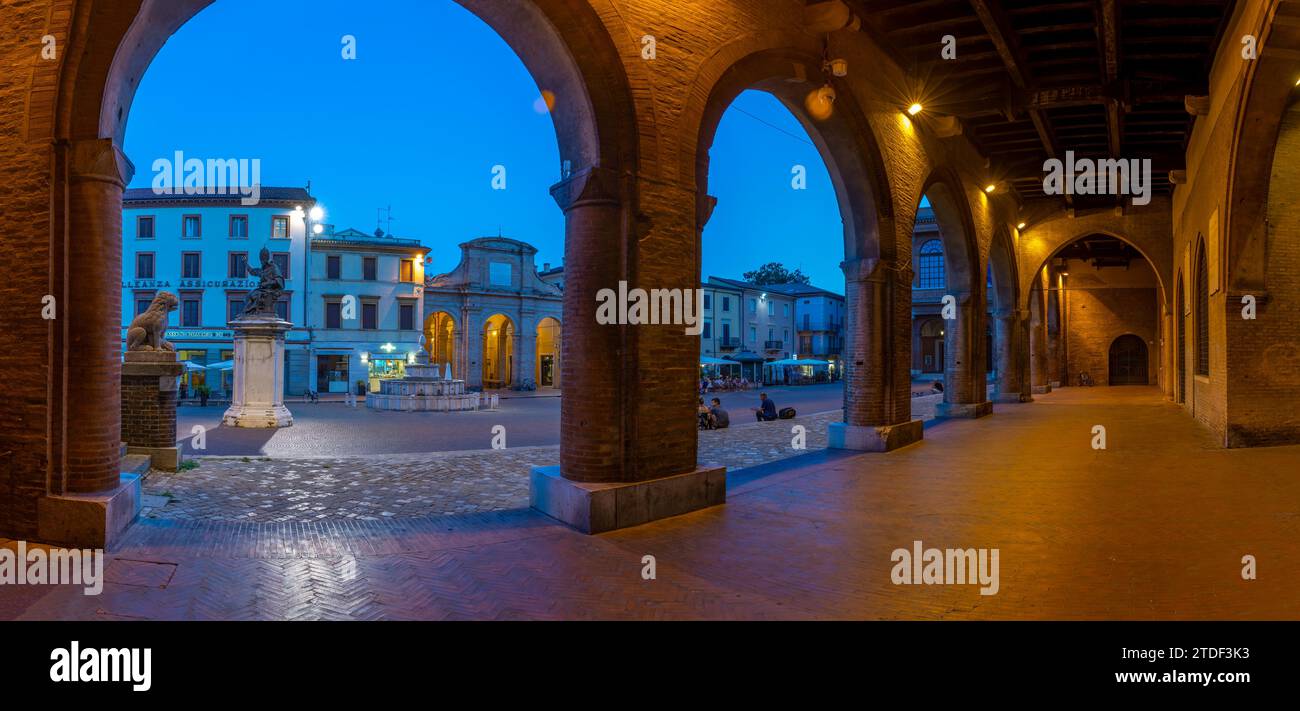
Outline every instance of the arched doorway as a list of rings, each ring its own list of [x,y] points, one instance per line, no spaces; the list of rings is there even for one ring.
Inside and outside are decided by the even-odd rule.
[[[944,369],[945,355],[945,347],[944,340],[945,332],[942,319],[938,318],[929,318],[922,323],[919,330],[919,346],[921,373],[942,373]]]
[[[492,389],[509,387],[513,383],[515,327],[514,323],[509,317],[502,314],[495,314],[487,319],[483,328],[482,382],[484,388]]]
[[[536,362],[534,370],[534,380],[538,388],[559,388],[561,383],[560,374],[560,361],[561,325],[558,319],[551,317],[547,317],[540,320],[536,329]]]
[[[429,356],[429,363],[451,368],[451,374],[453,378],[460,376],[455,347],[456,341],[455,322],[453,316],[446,312],[436,312],[427,317],[424,324],[424,347]]]
[[[1149,385],[1148,367],[1149,357],[1146,341],[1133,334],[1124,334],[1115,339],[1111,344],[1109,350],[1108,384],[1113,386],[1118,385]]]

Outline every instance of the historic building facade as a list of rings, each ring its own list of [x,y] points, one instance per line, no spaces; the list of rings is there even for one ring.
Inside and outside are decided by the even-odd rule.
[[[227,323],[243,310],[246,295],[258,281],[247,274],[247,266],[259,264],[259,253],[265,246],[285,277],[285,291],[276,309],[280,317],[295,325],[285,336],[285,393],[301,394],[308,385],[307,350],[311,332],[304,316],[307,213],[316,201],[305,189],[263,187],[257,204],[245,207],[238,196],[197,194],[157,194],[150,188],[125,190],[122,202],[122,240],[121,327],[123,351],[127,324],[147,307],[158,291],[170,291],[179,298],[179,308],[171,314],[167,335],[187,369],[182,377],[182,395],[192,394],[199,385],[207,385],[215,394],[229,393],[232,370],[224,365],[233,358],[233,334]]]
[[[378,390],[380,379],[404,377],[406,363],[413,362],[421,348],[426,248],[417,240],[388,236],[378,230],[372,235],[353,229],[335,231],[327,226],[310,241],[310,297],[307,304],[310,331],[309,366],[311,387],[319,393],[357,392],[359,383],[366,390]]]
[[[533,388],[558,391],[561,386],[561,341],[563,329],[563,289],[540,278],[534,260],[537,249],[524,242],[503,237],[484,237],[461,243],[461,261],[451,272],[430,276],[424,286],[423,332],[434,363],[451,363],[453,376],[470,386],[488,389],[511,388]],[[548,270],[552,279],[563,279],[562,271]],[[583,378],[603,378],[600,372],[587,372]]]

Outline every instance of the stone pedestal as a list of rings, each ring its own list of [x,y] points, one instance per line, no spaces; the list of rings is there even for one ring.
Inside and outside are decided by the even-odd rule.
[[[935,417],[958,418],[978,418],[992,414],[992,403],[988,401],[983,402],[961,403],[941,403],[936,406]]]
[[[844,449],[873,452],[888,452],[921,441],[923,437],[923,420],[912,420],[900,424],[881,426],[858,426],[840,422],[830,423],[828,427],[828,447],[834,449]]]
[[[38,500],[38,537],[41,542],[79,548],[111,548],[126,529],[137,517],[142,507],[141,480],[138,474],[120,474],[117,486],[101,492],[82,494],[49,495]]]
[[[242,316],[230,322],[234,335],[234,357],[232,401],[222,420],[224,426],[250,428],[277,428],[293,425],[292,415],[283,403],[284,377],[284,335],[293,325],[273,315]]]
[[[127,444],[127,453],[149,455],[153,467],[169,471],[177,471],[181,460],[181,450],[176,444],[176,415],[178,380],[183,370],[173,351],[130,351],[125,354],[121,377],[121,440]]]
[[[726,468],[698,469],[689,473],[637,482],[623,483],[578,482],[561,477],[559,466],[535,467],[531,472],[530,489],[531,507],[585,533],[594,534],[638,525],[726,503]]]

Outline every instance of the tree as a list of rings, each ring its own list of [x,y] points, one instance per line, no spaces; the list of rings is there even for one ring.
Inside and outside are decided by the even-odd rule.
[[[810,284],[810,278],[804,274],[797,268],[792,271],[787,269],[784,265],[778,262],[770,262],[753,271],[746,272],[743,276],[744,280],[759,285],[786,284]]]

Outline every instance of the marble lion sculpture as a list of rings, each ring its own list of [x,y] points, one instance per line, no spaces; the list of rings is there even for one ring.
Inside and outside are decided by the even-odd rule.
[[[178,307],[178,298],[170,292],[163,291],[157,294],[147,310],[136,317],[130,324],[127,334],[127,351],[174,351],[174,345],[162,338],[167,327],[168,314]]]

